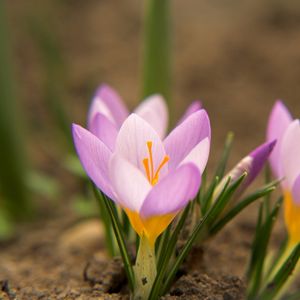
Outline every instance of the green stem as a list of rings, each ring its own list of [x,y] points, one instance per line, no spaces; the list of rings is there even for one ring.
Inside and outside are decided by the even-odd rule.
[[[133,300],[145,300],[149,297],[156,275],[157,270],[156,269],[156,265],[155,250],[154,246],[150,245],[148,238],[144,234],[140,239],[139,247],[136,260],[136,263],[134,267],[135,279],[135,286]]]

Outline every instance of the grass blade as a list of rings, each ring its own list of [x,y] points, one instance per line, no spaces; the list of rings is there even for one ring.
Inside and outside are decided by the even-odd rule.
[[[293,250],[291,254],[290,255],[276,274],[274,278],[268,285],[259,297],[259,299],[270,300],[274,299],[290,276],[295,268],[300,256],[300,244],[298,244]]]
[[[128,280],[130,289],[133,291],[134,285],[134,275],[133,268],[131,262],[125,242],[123,234],[121,225],[117,216],[114,206],[112,202],[105,194],[101,193],[102,195],[103,201],[111,221],[112,225],[115,235],[119,248],[123,261],[125,270]],[[99,192],[95,187],[96,194],[100,193]],[[100,194],[98,198],[100,201]]]
[[[249,205],[255,201],[265,196],[270,194],[271,192],[275,190],[276,186],[269,186],[269,185],[257,191],[246,197],[242,200],[234,207],[222,218],[210,229],[210,234],[213,235],[217,233],[219,231],[230,221],[243,210]]]
[[[145,29],[144,40],[144,49],[143,84],[143,96],[146,97],[155,93],[159,93],[163,95],[169,104],[170,98],[171,65],[171,48],[170,7],[170,0],[147,0],[146,7]]]
[[[231,132],[230,131],[227,135],[224,146],[224,149],[220,160],[214,177],[219,177],[221,180],[224,175],[227,163],[230,153],[231,150],[234,137],[234,134]]]
[[[189,213],[191,204],[189,204],[185,209],[174,231],[171,236],[170,240],[169,240],[164,252],[162,252],[160,258],[159,256],[159,261],[157,271],[157,275],[154,282],[151,293],[150,292],[149,300],[154,300],[158,299],[159,296],[163,294],[161,290],[161,289],[165,275],[169,262],[171,256],[175,249],[176,243],[180,232],[183,227],[187,217]]]

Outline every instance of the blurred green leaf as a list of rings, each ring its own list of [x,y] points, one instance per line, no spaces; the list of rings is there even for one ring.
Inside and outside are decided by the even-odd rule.
[[[171,62],[171,46],[170,5],[170,0],[146,0],[146,10],[144,36],[144,45],[143,50],[144,54],[143,71],[143,96],[146,97],[155,93],[163,94],[167,101],[170,101]]]
[[[277,295],[281,290],[283,286],[291,275],[298,262],[300,255],[300,244],[299,244],[295,246],[295,247],[288,258],[286,260],[276,274],[274,278],[261,293],[258,297],[257,299],[271,300],[275,299]]]
[[[18,99],[16,95],[16,88],[17,84],[13,77],[13,70],[9,36],[7,25],[5,1],[0,1],[0,90],[0,135],[1,139],[0,172],[0,187],[3,202],[2,206],[10,215],[13,219],[24,219],[32,214],[32,207],[29,198],[29,194],[25,182],[25,176],[27,172],[26,156],[22,130],[23,125],[21,124],[18,103]]]
[[[254,238],[252,249],[252,253],[249,268],[248,275],[247,273],[248,281],[248,289],[247,293],[248,297],[247,299],[256,299],[258,292],[259,292],[263,282],[263,278],[264,266],[265,261],[269,242],[273,227],[282,203],[282,198],[280,198],[275,204],[272,210],[269,215],[264,216],[264,212],[263,203],[261,205],[258,226],[256,230],[256,234]]]
[[[216,177],[220,178],[220,180],[222,179],[225,173],[226,167],[231,150],[234,138],[234,134],[231,132],[229,132],[226,137],[226,138],[222,154],[221,158],[218,164],[216,172],[214,177]]]

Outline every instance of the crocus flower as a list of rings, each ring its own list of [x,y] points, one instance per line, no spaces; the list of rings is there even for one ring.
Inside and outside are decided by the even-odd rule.
[[[116,138],[114,150],[110,149],[99,137],[78,125],[73,124],[73,138],[78,155],[83,166],[88,175],[98,188],[117,204],[125,210],[134,229],[140,236],[145,235],[153,246],[157,237],[163,232],[173,219],[196,195],[201,182],[201,177],[208,159],[210,144],[210,125],[207,113],[203,110],[198,110],[190,115],[167,136],[163,141],[155,129],[147,122],[136,114],[129,115],[122,124]]]
[[[107,85],[103,85],[98,88],[92,101],[88,116],[88,129],[97,136],[112,150],[114,149],[117,134],[123,123],[129,115],[129,112],[122,99],[116,91]],[[134,113],[140,116],[151,125],[162,140],[165,136],[167,131],[168,121],[168,110],[165,102],[162,96],[158,95],[152,95],[145,99],[134,111]],[[188,117],[188,116],[201,108],[201,103],[198,101],[194,101],[187,109],[184,115],[179,122],[180,123]]]
[[[273,141],[267,142],[259,146],[252,151],[235,165],[224,177],[220,183],[217,187],[214,196],[215,199],[220,192],[221,192],[230,177],[231,183],[235,182],[241,176],[245,173],[247,174],[245,179],[240,186],[236,192],[236,196],[240,196],[253,181],[257,176],[259,174],[270,155],[277,141]]]
[[[269,118],[267,132],[267,140],[277,138],[277,143],[270,157],[270,162],[273,173],[278,179],[282,179],[281,184],[284,196],[284,214],[285,222],[289,236],[290,246],[300,242],[300,123],[298,119],[294,120],[287,109],[281,101],[277,101],[273,107]]]

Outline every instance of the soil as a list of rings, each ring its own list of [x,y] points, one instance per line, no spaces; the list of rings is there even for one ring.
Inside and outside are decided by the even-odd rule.
[[[105,251],[102,224],[98,221],[96,209],[87,218],[73,211],[73,199],[83,193],[82,183],[65,170],[63,160],[69,153],[59,128],[45,100],[45,64],[29,25],[34,19],[42,29],[49,30],[57,43],[63,63],[56,68],[63,74],[60,84],[64,107],[71,121],[84,124],[89,101],[95,87],[102,82],[107,82],[118,90],[130,107],[134,107],[139,101],[139,94],[142,21],[143,6],[140,0],[109,0],[63,1],[16,0],[7,2],[17,80],[22,98],[23,120],[26,124],[28,153],[33,165],[61,182],[59,195],[55,201],[45,198],[37,199],[41,215],[32,223],[20,225],[15,236],[0,243],[0,299],[42,300],[47,299],[129,299],[124,272],[119,258],[110,259]],[[226,133],[231,129],[235,134],[235,143],[229,163],[229,167],[264,140],[267,117],[274,101],[278,98],[283,99],[295,117],[300,116],[300,38],[300,5],[298,1],[290,0],[205,1],[191,0],[181,1],[173,0],[174,40],[173,118],[178,118],[185,107],[194,99],[201,99],[211,118],[213,137],[208,169],[211,174],[221,152]],[[225,228],[221,233],[201,247],[195,248],[165,299],[245,299],[245,287],[244,274],[247,266],[257,207],[253,206]],[[274,244],[283,239],[284,232],[282,220],[275,229]]]

